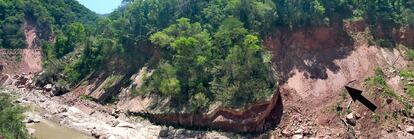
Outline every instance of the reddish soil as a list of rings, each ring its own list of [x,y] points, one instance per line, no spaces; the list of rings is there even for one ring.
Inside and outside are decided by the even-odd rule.
[[[300,124],[306,123],[314,127],[318,127],[319,131],[316,136],[332,138],[345,137],[349,134],[343,124],[340,117],[335,111],[335,106],[341,99],[341,93],[346,85],[351,82],[355,83],[356,87],[363,88],[362,85],[365,79],[374,74],[374,69],[378,67],[384,68],[392,65],[398,69],[406,66],[408,62],[403,60],[399,51],[395,49],[386,49],[375,46],[368,46],[366,38],[357,36],[356,39],[351,39],[344,30],[356,32],[361,34],[365,30],[364,23],[358,23],[354,25],[346,26],[339,25],[331,27],[326,27],[304,28],[293,31],[281,29],[275,31],[274,35],[265,39],[265,46],[270,50],[273,55],[274,66],[278,72],[281,90],[281,98],[283,101],[283,114],[281,122],[278,129],[282,130],[289,128],[295,129],[301,128],[294,124],[299,119],[306,121]],[[372,124],[361,127],[372,131],[381,131],[379,126]],[[361,130],[361,132],[370,132],[367,130]],[[366,108],[362,112],[369,112]],[[376,137],[381,136],[378,133]],[[371,137],[369,133],[367,137]]]
[[[37,73],[42,71],[42,57],[41,50],[39,49],[20,49],[14,50],[0,49],[0,65],[4,65],[3,73],[7,74],[11,74],[32,73]]]
[[[8,49],[0,49],[0,65],[3,65],[4,69],[3,68],[3,73],[10,74],[33,73],[37,73],[42,71],[42,56],[41,49],[37,47],[36,41],[37,31],[36,33],[36,28],[31,20],[25,20],[23,26],[24,31],[27,45],[25,49],[16,49],[12,50]]]

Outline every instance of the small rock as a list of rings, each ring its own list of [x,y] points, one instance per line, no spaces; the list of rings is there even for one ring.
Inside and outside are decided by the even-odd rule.
[[[346,118],[346,122],[351,125],[354,126],[356,125],[356,118],[354,114],[355,113],[351,113],[347,115]]]
[[[48,92],[52,90],[52,85],[50,84],[46,84],[48,85],[44,86],[44,90]]]
[[[290,136],[290,130],[289,132],[288,128],[285,128],[285,129],[281,131],[282,135],[286,136]]]
[[[48,114],[46,114],[42,116],[47,119],[51,119],[52,116]]]
[[[91,133],[92,136],[96,138],[99,138],[101,136],[100,133],[99,134],[97,130],[92,130]]]
[[[119,121],[114,119],[115,120],[111,120],[106,123],[111,126],[112,127],[113,127],[117,126],[120,122]]]
[[[25,119],[21,122],[26,123],[33,123],[33,120],[28,118]]]
[[[293,133],[296,134],[303,134],[303,129],[302,130],[301,128],[297,130]]]
[[[393,100],[391,98],[387,98],[386,101],[387,104],[391,104]]]
[[[13,102],[17,104],[19,104],[23,102],[19,99],[18,99]]]
[[[414,126],[408,126],[405,130],[406,132],[414,135]]]
[[[159,137],[168,137],[169,132],[169,128],[167,127],[162,127],[162,128],[159,133]]]
[[[400,130],[402,130],[402,126],[399,124],[398,123],[397,128]]]
[[[293,139],[303,139],[304,138],[303,135],[299,134],[295,134],[297,135],[293,135],[292,138]]]
[[[53,110],[52,109],[52,114],[57,114],[65,112],[67,112],[67,109],[65,107],[61,106],[59,107],[58,107]]]
[[[11,78],[16,79],[20,77],[21,76],[17,75],[15,75]]]
[[[414,118],[414,106],[411,110],[410,115],[411,118]]]
[[[356,119],[360,119],[361,117],[362,116],[358,113],[355,113],[355,117]]]
[[[108,137],[104,135],[102,136],[100,136],[99,139],[108,139]]]
[[[40,123],[40,120],[35,118],[31,121],[33,121],[33,123]]]
[[[21,122],[26,123],[39,123],[40,121],[40,120],[35,118],[29,117],[26,118],[26,119]]]
[[[135,127],[135,126],[129,123],[123,122],[125,123],[120,123],[116,126],[119,127],[130,128],[134,129]]]

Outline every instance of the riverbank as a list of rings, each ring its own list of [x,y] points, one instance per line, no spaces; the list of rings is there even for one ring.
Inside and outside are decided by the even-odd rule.
[[[46,126],[53,126],[58,125],[63,128],[58,130],[71,129],[67,132],[77,131],[79,134],[83,134],[90,138],[109,139],[129,139],[152,138],[228,138],[225,136],[221,135],[217,132],[203,131],[196,131],[162,126],[154,125],[147,120],[139,117],[129,117],[124,113],[116,109],[109,106],[103,106],[87,100],[69,101],[63,96],[52,96],[47,92],[42,89],[34,89],[28,87],[16,86],[14,85],[17,80],[11,79],[11,84],[6,84],[2,86],[11,94],[17,97],[16,103],[27,106],[32,106],[38,108],[34,111],[27,111],[28,115],[38,115],[36,117],[41,117],[41,122],[45,121],[42,126],[45,128],[49,128]],[[49,131],[51,136],[57,131]],[[37,130],[35,132],[46,132]],[[35,136],[38,133],[34,133]]]

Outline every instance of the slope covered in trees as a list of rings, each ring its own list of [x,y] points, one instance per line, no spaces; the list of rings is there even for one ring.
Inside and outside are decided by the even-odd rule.
[[[45,58],[46,72],[43,76],[49,83],[58,79],[60,83],[69,86],[76,86],[83,79],[99,71],[120,72],[129,75],[136,63],[146,63],[151,55],[146,50],[151,49],[160,53],[160,60],[150,65],[156,71],[151,77],[147,78],[141,90],[143,94],[151,92],[164,96],[171,96],[177,103],[190,104],[196,109],[204,108],[215,102],[220,102],[229,106],[240,106],[268,98],[277,86],[277,80],[271,67],[270,61],[271,57],[262,45],[262,39],[275,28],[282,28],[295,29],[312,26],[329,26],[333,24],[341,24],[345,20],[366,20],[372,28],[384,30],[388,32],[393,29],[414,27],[414,2],[410,0],[214,0],[202,1],[180,0],[124,0],[122,6],[108,16],[99,17],[73,0],[0,0],[0,23],[2,23],[0,46],[6,48],[22,48],[25,42],[21,27],[24,19],[33,19],[44,34],[48,32],[55,35],[55,43],[43,42]],[[378,39],[389,39],[388,36],[378,36]],[[58,76],[60,72],[64,72],[63,76]],[[129,79],[126,75],[125,79],[127,84]]]
[[[81,5],[76,1],[72,0],[0,0],[0,48],[25,48],[27,45],[25,41],[23,22],[34,22],[32,26],[36,26],[39,32],[38,33],[40,38],[46,41],[54,34],[59,34],[65,26],[75,22],[88,23],[88,24],[93,23],[98,16],[86,8]]]

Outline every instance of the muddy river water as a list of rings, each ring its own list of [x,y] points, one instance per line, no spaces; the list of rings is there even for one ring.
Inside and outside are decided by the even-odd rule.
[[[40,123],[32,124],[26,126],[29,128],[35,129],[33,136],[38,139],[93,139],[93,138],[85,134],[70,128],[63,127],[51,121],[46,120],[42,119]]]
[[[33,134],[33,138],[34,137],[37,139],[94,139],[94,138],[86,134],[71,128],[65,127],[51,120],[48,120],[44,118],[41,118],[39,123],[37,123],[27,124],[27,128],[31,128],[36,130]],[[35,115],[41,115],[42,111],[41,108],[40,108],[36,106],[31,105],[27,106],[28,110],[27,111]]]

